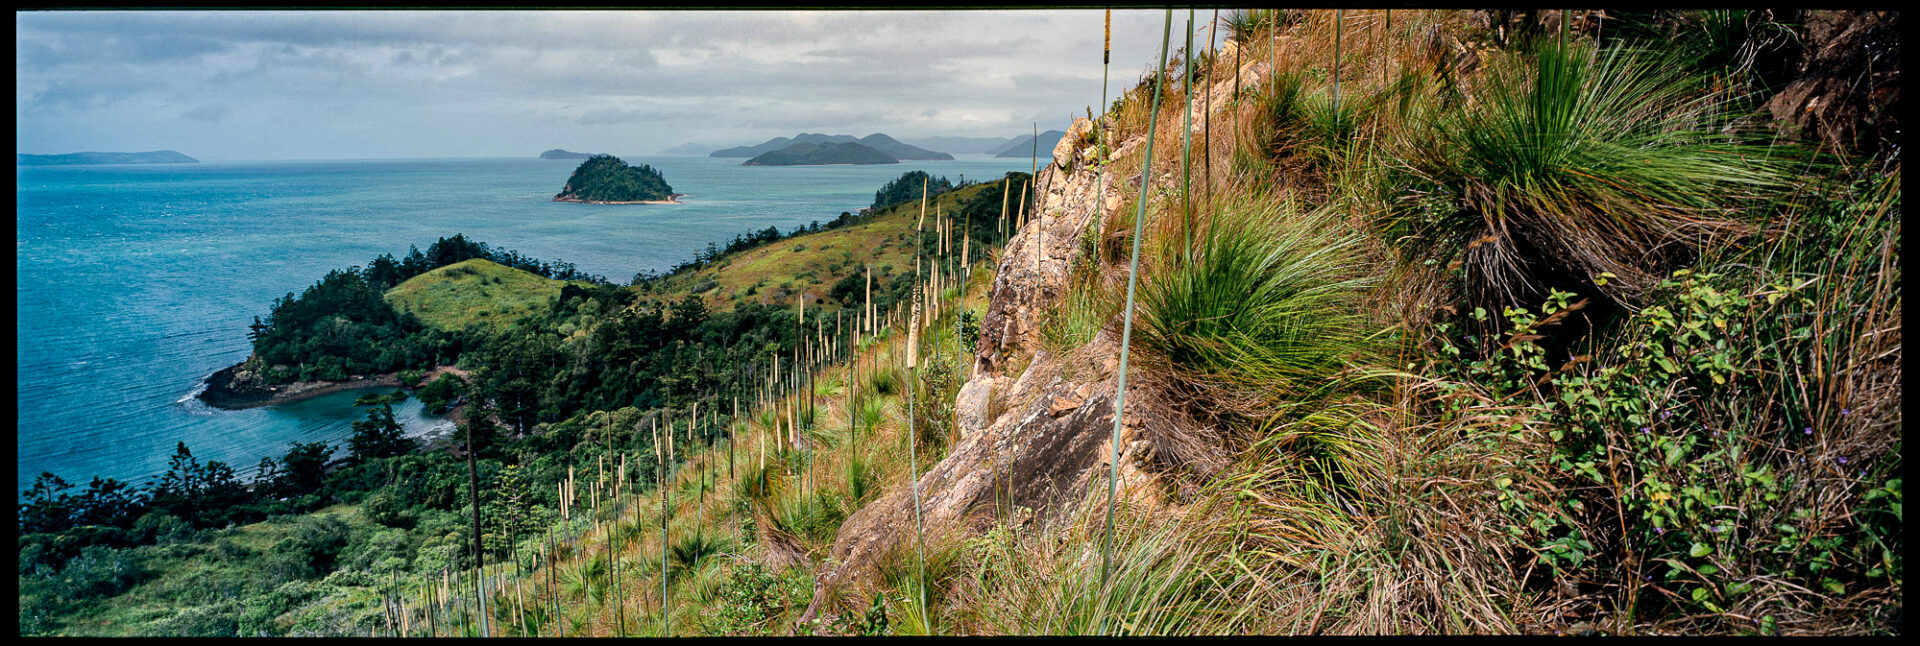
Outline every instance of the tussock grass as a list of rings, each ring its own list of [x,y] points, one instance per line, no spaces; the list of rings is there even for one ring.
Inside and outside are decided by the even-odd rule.
[[[1649,54],[1619,46],[1599,50],[1579,43],[1541,45],[1531,55],[1509,55],[1495,61],[1474,89],[1475,105],[1407,131],[1394,148],[1408,173],[1454,201],[1452,208],[1401,210],[1394,221],[1397,229],[1443,245],[1442,256],[1463,261],[1469,290],[1481,303],[1536,303],[1555,285],[1628,303],[1664,268],[1713,236],[1747,228],[1732,212],[1742,203],[1789,186],[1789,177],[1778,148],[1725,135],[1716,100],[1699,92],[1700,80]]]
[[[867,374],[867,382],[864,391],[882,396],[890,396],[899,394],[903,378],[903,369],[894,363],[888,362],[877,366]]]
[[[1049,351],[1057,355],[1089,343],[1099,331],[1114,320],[1119,312],[1119,295],[1110,283],[1091,273],[1078,274],[1070,278],[1070,287],[1043,322],[1040,331],[1042,341]]]
[[[1170,514],[1121,502],[1116,510],[1112,575],[1102,584],[1100,538],[1105,526],[1102,496],[1088,496],[1072,520],[1048,533],[1016,532],[1002,525],[969,542],[967,563],[971,576],[964,579],[952,603],[971,631],[1027,635],[1184,635],[1253,632],[1246,621],[1253,609],[1244,596],[1255,582],[1231,563],[1231,546],[1206,529],[1206,520],[1218,520],[1201,508]]]
[[[1359,237],[1323,214],[1297,214],[1289,203],[1236,202],[1212,210],[1191,251],[1177,248],[1177,236],[1163,232],[1159,237],[1152,279],[1142,287],[1140,315],[1142,345],[1191,380],[1258,393],[1263,402],[1315,390],[1327,377],[1347,369],[1367,353],[1372,342],[1365,318],[1356,308],[1358,293],[1368,284],[1357,248]]]
[[[731,546],[728,538],[711,532],[702,523],[680,523],[678,528],[670,529],[669,535],[675,537],[668,550],[671,566],[668,573],[670,581],[690,574],[711,577],[701,572],[711,559],[729,550]]]
[[[934,635],[953,632],[946,617],[949,613],[949,593],[960,577],[965,543],[948,536],[933,536],[927,538],[924,567],[913,543],[906,541],[895,542],[877,561],[877,576],[884,586],[892,591],[889,618],[896,635]]]

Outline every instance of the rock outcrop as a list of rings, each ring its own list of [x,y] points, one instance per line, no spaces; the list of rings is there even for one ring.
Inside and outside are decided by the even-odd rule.
[[[1804,50],[1798,68],[1798,76],[1765,104],[1787,134],[1818,139],[1833,147],[1868,153],[1885,151],[1899,145],[1899,91],[1900,49],[1899,11],[1807,11]]]
[[[1068,271],[1097,218],[1111,216],[1137,187],[1140,171],[1111,166],[1103,177],[1091,163],[1099,150],[1088,142],[1092,123],[1080,118],[1069,128],[1036,178],[1037,199],[1028,222],[1013,235],[1001,256],[968,381],[958,391],[955,413],[960,435],[947,456],[918,478],[921,522],[929,542],[976,533],[1001,522],[1042,530],[1072,517],[1082,502],[1103,503],[1111,465],[1120,330],[1115,324],[1098,331],[1089,343],[1056,356],[1041,346],[1037,332],[1049,309],[1056,306],[1067,289]],[[863,608],[874,588],[881,559],[916,540],[912,489],[897,485],[843,522],[825,566],[816,575],[815,597],[801,620]],[[1203,426],[1164,400],[1163,391],[1132,370],[1119,437],[1119,495],[1139,505],[1170,506],[1160,475],[1166,449],[1180,451],[1176,437]],[[1231,110],[1232,77],[1210,87],[1213,115]],[[1266,61],[1249,61],[1240,68],[1242,87],[1252,86],[1265,73]],[[1119,159],[1145,143],[1144,133],[1116,146],[1109,159]],[[1196,114],[1194,129],[1204,128],[1206,114]]]

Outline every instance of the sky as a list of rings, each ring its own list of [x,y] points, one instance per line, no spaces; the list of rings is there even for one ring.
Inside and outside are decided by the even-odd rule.
[[[681,12],[359,11],[64,11],[16,13],[16,148],[22,154],[172,149],[203,160],[347,159],[532,156],[548,148],[641,155],[690,142],[725,147],[807,132],[861,136],[881,132],[905,140],[933,136],[1006,137],[1065,127],[1101,100],[1101,10],[1053,11]],[[1108,100],[1140,79],[1159,57],[1162,11],[1115,10]],[[1174,48],[1184,39],[1184,15],[1174,17]]]

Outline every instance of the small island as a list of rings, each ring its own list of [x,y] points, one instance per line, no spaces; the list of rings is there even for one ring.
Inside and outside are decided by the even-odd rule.
[[[678,198],[684,194],[674,193],[659,172],[647,165],[631,166],[617,157],[602,154],[591,157],[576,169],[561,192],[552,199],[557,202],[576,202],[596,204],[679,204]]]
[[[741,164],[745,166],[828,165],[859,164],[895,164],[901,161],[892,155],[858,143],[847,142],[843,143],[799,143],[780,150],[760,154]]]
[[[590,159],[594,154],[573,152],[562,149],[550,149],[540,154],[539,158],[549,160],[557,160]]]
[[[49,155],[17,154],[16,166],[77,165],[116,164],[150,164],[199,163],[199,160],[171,150],[161,150],[148,152],[85,152]]]

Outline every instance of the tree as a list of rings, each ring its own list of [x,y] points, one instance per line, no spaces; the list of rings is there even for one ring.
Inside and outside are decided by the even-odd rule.
[[[666,332],[670,338],[691,340],[691,332],[708,319],[708,311],[703,300],[696,295],[688,294],[673,306],[667,322]]]
[[[537,523],[530,510],[529,496],[530,488],[520,465],[506,465],[490,489],[500,493],[486,502],[488,523],[493,527],[504,527],[504,535],[488,533],[487,549],[497,554],[507,550],[513,539],[537,530]]]
[[[926,171],[917,170],[906,173],[885,185],[875,194],[875,200],[871,206],[872,211],[876,211],[892,205],[920,199],[924,185],[926,194],[930,196],[939,194],[953,189],[953,184],[943,177],[933,179]]]
[[[324,442],[291,442],[291,448],[282,461],[283,472],[280,476],[280,494],[285,495],[302,495],[321,492],[324,488],[326,476],[326,465],[335,450]]]
[[[74,512],[75,501],[72,495],[65,493],[72,485],[51,472],[42,472],[29,489],[24,492],[25,500],[17,513],[21,533],[51,532],[63,530],[70,527]]]
[[[247,520],[255,516],[247,506],[253,495],[229,465],[217,460],[200,463],[184,442],[179,442],[167,470],[152,489],[149,497],[151,507],[171,514],[201,528],[225,524],[232,521]],[[102,494],[120,496],[119,488],[102,482]]]
[[[468,448],[485,457],[495,457],[499,436],[498,429],[492,420],[492,411],[484,407],[476,406],[466,424],[461,427],[468,437]]]
[[[119,480],[94,476],[87,488],[79,497],[74,521],[75,525],[94,525],[130,528],[147,509],[144,498],[135,487]]]
[[[410,276],[406,276],[400,263],[389,254],[382,254],[371,261],[366,272],[367,277],[374,282],[385,287],[391,287],[400,283]]]
[[[192,523],[199,515],[201,493],[204,489],[203,469],[184,441],[177,443],[176,452],[170,459],[168,469],[153,487],[150,496],[152,506]]]
[[[254,495],[230,466],[221,461],[213,460],[201,465],[199,479],[202,488],[198,491],[198,516],[188,519],[198,527],[215,527],[237,522],[249,522],[263,516],[249,505]]]
[[[466,381],[453,373],[445,373],[416,392],[420,400],[430,414],[438,415],[445,414],[451,405],[458,401],[466,385]]]
[[[352,460],[357,462],[400,455],[410,452],[413,447],[413,441],[403,435],[403,426],[395,420],[390,404],[369,409],[366,419],[352,423],[354,434],[349,440],[349,452]]]

